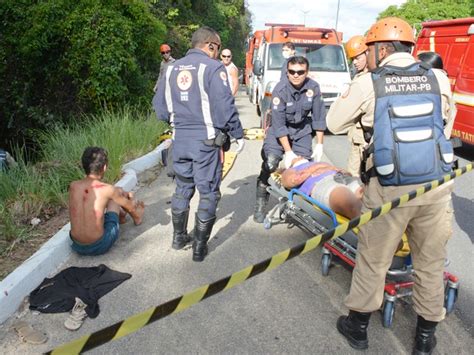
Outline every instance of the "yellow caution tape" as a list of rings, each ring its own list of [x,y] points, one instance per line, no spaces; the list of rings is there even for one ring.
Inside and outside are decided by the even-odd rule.
[[[379,216],[383,215],[395,208],[403,205],[410,201],[467,172],[472,170],[472,162],[439,179],[428,183],[383,205],[371,210],[324,233],[315,236],[305,242],[283,251],[271,257],[256,264],[247,267],[231,275],[212,283],[198,288],[177,298],[133,316],[90,334],[51,350],[46,354],[75,354],[84,352],[137,331],[147,325],[171,314],[180,312],[216,294],[234,287],[259,274],[273,269],[291,259],[315,249],[319,245],[331,239],[337,238],[353,228],[360,226]]]
[[[265,133],[264,129],[260,128],[251,128],[249,129],[244,129],[244,138],[250,140],[263,140],[265,137]]]
[[[237,153],[235,152],[228,151],[224,153],[224,159],[222,175],[222,179],[224,179],[233,166],[234,163],[237,155]]]

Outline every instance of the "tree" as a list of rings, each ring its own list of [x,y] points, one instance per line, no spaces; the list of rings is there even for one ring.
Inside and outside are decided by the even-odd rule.
[[[160,63],[159,46],[165,37],[166,27],[150,12],[150,5],[142,1],[86,0],[49,0],[32,2],[27,0],[3,0],[0,5],[0,77],[2,84],[0,88],[0,143],[21,138],[32,128],[46,128],[69,119],[78,113],[93,113],[105,106],[137,105],[151,100],[152,89]]]
[[[385,10],[380,13],[377,19],[380,19],[391,16],[401,17],[413,26],[419,31],[421,28],[421,23],[430,20],[440,20],[460,18],[474,16],[474,6],[471,0],[409,0],[398,7],[394,5],[390,6]]]

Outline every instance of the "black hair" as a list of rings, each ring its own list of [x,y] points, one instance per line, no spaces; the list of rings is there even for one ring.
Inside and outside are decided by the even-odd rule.
[[[86,174],[86,175],[93,174],[98,174],[102,173],[105,165],[108,164],[108,155],[107,151],[103,148],[99,147],[87,147],[84,151],[81,159],[83,168]]]
[[[220,38],[218,32],[211,28],[207,26],[203,26],[197,30],[193,33],[191,42],[192,48],[198,48],[202,47],[207,43],[213,42],[217,42],[220,43]]]
[[[302,65],[305,64],[307,69],[308,71],[309,69],[309,64],[308,59],[302,56],[294,56],[290,58],[287,63],[287,69],[291,63],[291,65],[298,64]]]
[[[289,41],[285,43],[284,43],[282,47],[282,48],[286,47],[294,51],[295,50],[295,46],[294,43],[293,43]]]
[[[443,61],[440,55],[435,52],[423,52],[416,55],[419,60],[431,65],[432,68],[443,69],[444,65],[443,66]]]

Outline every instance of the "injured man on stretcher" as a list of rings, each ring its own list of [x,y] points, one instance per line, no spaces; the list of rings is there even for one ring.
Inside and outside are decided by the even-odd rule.
[[[311,162],[302,157],[298,157],[293,160],[292,165],[281,173],[281,184],[287,189],[298,188],[299,191],[311,197],[329,207],[336,213],[351,219],[360,215],[362,206],[363,186],[359,178],[353,176],[345,170],[336,167],[324,162]]]

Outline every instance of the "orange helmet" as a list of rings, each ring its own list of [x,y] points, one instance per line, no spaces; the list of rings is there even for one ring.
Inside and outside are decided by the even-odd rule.
[[[350,38],[345,45],[346,52],[349,58],[354,58],[360,54],[366,51],[368,47],[366,46],[365,41],[365,37],[360,35],[357,35]]]
[[[171,50],[171,49],[169,45],[167,44],[162,44],[160,47],[160,52],[172,51]]]
[[[409,24],[405,21],[399,18],[395,17],[388,17],[380,20],[375,23],[369,30],[366,37],[366,44],[377,42],[387,42],[396,41],[407,42],[415,44],[413,30]]]

